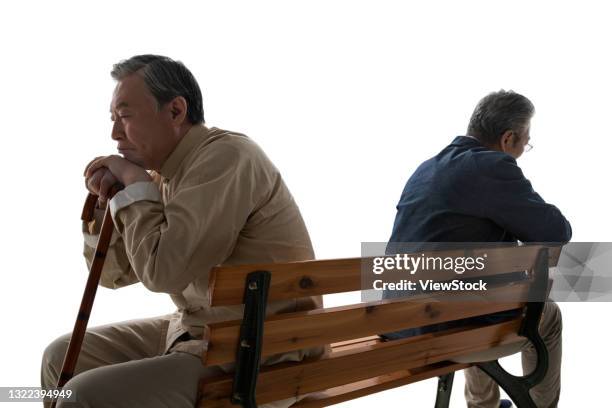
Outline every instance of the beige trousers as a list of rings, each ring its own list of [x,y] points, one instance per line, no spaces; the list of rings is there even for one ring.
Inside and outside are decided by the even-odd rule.
[[[199,381],[203,378],[207,378],[232,371],[231,365],[204,367],[200,359],[193,355],[181,352],[175,352],[163,355],[169,319],[169,315],[152,318],[133,320],[90,328],[86,332],[74,376],[63,388],[73,390],[75,401],[58,401],[57,407],[93,407],[97,408],[112,407],[140,407],[155,408],[159,407],[188,408],[195,407]],[[48,345],[43,354],[41,369],[41,382],[44,389],[56,386],[71,333],[59,337]],[[261,405],[265,407],[287,407],[295,403],[296,399],[292,398],[271,404]]]
[[[542,382],[530,390],[530,395],[538,408],[555,408],[559,402],[561,377],[562,337],[562,320],[561,313],[556,303],[550,301],[545,303],[539,326],[539,332],[548,349],[549,357],[549,364],[548,371]],[[500,397],[499,386],[486,373],[477,367],[471,367],[464,370],[465,380],[465,396],[468,408],[498,408]],[[476,353],[454,361],[469,362],[488,361],[510,355],[520,351],[522,355],[522,365],[524,375],[534,371],[537,361],[537,354],[529,341],[498,347],[482,353]]]

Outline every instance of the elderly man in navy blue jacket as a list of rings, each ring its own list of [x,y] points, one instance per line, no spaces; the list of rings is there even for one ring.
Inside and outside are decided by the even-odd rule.
[[[457,137],[437,155],[421,164],[407,182],[397,208],[397,213],[387,252],[400,248],[405,250],[401,243],[410,243],[411,248],[429,243],[474,242],[568,242],[572,233],[570,224],[557,207],[544,201],[533,189],[530,181],[526,179],[516,161],[524,152],[530,150],[530,123],[535,108],[526,97],[511,91],[501,91],[488,94],[479,102],[470,120],[466,135]],[[540,332],[549,349],[550,357],[549,370],[543,382],[532,389],[531,394],[538,407],[556,407],[560,392],[561,338],[561,315],[556,303],[546,302],[540,325]],[[476,366],[465,370],[466,383],[465,394],[469,408],[492,408],[512,406],[509,401],[499,399],[499,389],[496,383]],[[532,347],[526,343],[522,350],[523,371],[529,373],[536,365],[536,356]],[[386,334],[386,338],[399,338],[436,330],[441,327],[430,326],[426,328],[408,330]],[[490,316],[489,321],[497,321],[509,317],[503,313]],[[385,298],[393,297],[398,294],[386,292]]]

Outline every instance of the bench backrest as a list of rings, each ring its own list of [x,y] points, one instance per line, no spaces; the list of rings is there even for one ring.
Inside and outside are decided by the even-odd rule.
[[[492,287],[482,294],[479,302],[466,300],[454,301],[448,293],[431,293],[399,299],[377,301],[330,308],[268,316],[262,323],[261,357],[319,346],[335,344],[332,354],[324,358],[293,363],[285,363],[261,369],[257,378],[256,399],[261,404],[297,395],[312,394],[298,405],[303,406],[321,406],[356,397],[380,390],[461,369],[467,365],[448,363],[450,358],[521,340],[519,333],[523,317],[493,325],[467,325],[437,333],[387,342],[378,341],[377,334],[457,320],[503,311],[523,308],[534,281],[538,256],[547,255],[546,267],[556,265],[561,247],[551,247],[545,252],[539,252],[545,247],[537,245],[508,248],[489,248],[430,252],[424,255],[448,257],[467,255],[474,257],[487,254],[486,269],[470,272],[470,278],[487,277],[515,272],[528,271],[528,279],[510,285],[506,284]],[[345,259],[218,267],[212,271],[210,282],[210,306],[243,304],[247,276],[254,271],[270,271],[268,301],[338,293],[360,290],[362,283],[362,269],[366,258]],[[202,361],[206,365],[217,365],[237,361],[242,320],[210,324],[207,330],[209,347]],[[201,395],[206,406],[230,406],[234,377],[226,376],[202,384]],[[426,275],[435,279],[437,271],[433,270]]]

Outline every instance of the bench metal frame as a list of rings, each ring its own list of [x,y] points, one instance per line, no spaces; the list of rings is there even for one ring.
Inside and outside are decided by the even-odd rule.
[[[255,396],[256,385],[259,372],[263,333],[263,325],[266,313],[266,307],[271,276],[269,271],[254,271],[247,276],[245,284],[244,299],[244,313],[237,350],[236,365],[231,400],[233,404],[239,404],[246,408],[257,408]]]
[[[544,306],[544,302],[527,302],[523,323],[519,335],[527,338],[535,348],[537,355],[537,365],[531,373],[523,376],[516,376],[508,372],[500,365],[498,360],[476,363],[478,367],[486,373],[502,387],[518,408],[537,408],[528,391],[542,381],[548,370],[549,357],[547,347],[539,333],[539,324]],[[549,267],[548,258],[548,248],[543,248],[539,251],[534,270],[534,282],[531,287],[528,300],[533,300],[539,298],[541,294],[546,293]],[[454,372],[439,378],[435,408],[448,408],[453,384]]]

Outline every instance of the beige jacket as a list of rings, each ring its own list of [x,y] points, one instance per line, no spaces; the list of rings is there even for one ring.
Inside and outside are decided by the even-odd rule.
[[[191,128],[165,162],[159,174],[152,172],[154,182],[136,182],[117,193],[110,203],[115,229],[102,273],[101,285],[108,288],[117,288],[140,282],[151,291],[168,293],[179,310],[172,314],[166,339],[165,352],[182,351],[201,356],[208,346],[202,339],[203,327],[208,323],[242,318],[242,306],[208,307],[208,291],[209,270],[216,265],[296,261],[314,258],[311,242],[300,212],[279,172],[259,147],[245,135],[197,125]],[[273,302],[268,305],[268,314],[279,313],[322,307],[321,297]],[[83,227],[85,239],[84,254],[90,267],[104,210],[96,210],[96,219]],[[273,360],[299,360],[306,354],[320,354],[321,348],[305,352],[295,352]],[[195,338],[173,344],[185,331]]]

